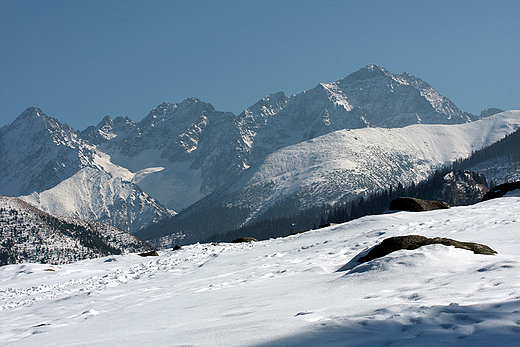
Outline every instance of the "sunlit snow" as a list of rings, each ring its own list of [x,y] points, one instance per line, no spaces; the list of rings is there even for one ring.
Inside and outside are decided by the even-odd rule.
[[[177,251],[161,251],[159,257],[142,258],[134,254],[108,257],[59,266],[28,264],[0,267],[0,346],[362,346],[489,346],[519,346],[520,339],[520,197],[505,197],[470,206],[421,213],[403,212],[364,217],[344,224],[292,236],[255,243],[237,244],[198,244],[184,247]],[[354,261],[356,257],[387,237],[408,234],[445,237],[486,244],[498,252],[496,256],[476,255],[469,251],[438,245],[423,247],[413,251],[399,251],[361,265]]]

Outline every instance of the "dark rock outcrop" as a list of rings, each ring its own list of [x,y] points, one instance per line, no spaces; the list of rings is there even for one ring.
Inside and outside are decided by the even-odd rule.
[[[242,238],[238,238],[232,241],[232,243],[242,243],[253,242],[257,242],[259,241],[255,238],[251,237],[240,237]]]
[[[374,259],[379,258],[396,251],[404,249],[409,250],[413,250],[425,245],[436,244],[440,244],[473,251],[476,254],[493,255],[498,253],[486,245],[469,242],[462,242],[447,238],[429,238],[418,235],[409,235],[403,236],[392,237],[385,239],[379,244],[372,248],[368,254],[358,259],[360,263],[362,263],[370,261]]]
[[[430,200],[426,200],[410,197],[400,197],[395,199],[390,202],[389,210],[396,210],[416,212],[427,211],[441,209],[447,209],[451,207],[448,204],[442,201]]]
[[[485,176],[476,172],[459,170],[457,171],[451,171],[443,177],[444,182],[440,196],[430,196],[435,200],[439,200],[444,201],[451,206],[465,206],[480,202],[483,196],[490,190]]]
[[[520,189],[520,181],[516,181],[518,182],[512,182],[501,184],[493,188],[487,193],[484,195],[481,201],[484,201],[492,199],[497,198],[503,197],[506,193],[519,189]]]
[[[159,256],[158,252],[154,250],[152,251],[141,253],[137,254],[142,257],[155,256]]]

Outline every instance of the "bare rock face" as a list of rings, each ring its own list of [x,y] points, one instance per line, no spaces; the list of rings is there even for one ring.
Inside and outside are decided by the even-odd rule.
[[[368,254],[363,257],[359,258],[359,262],[362,263],[370,261],[374,259],[379,258],[396,251],[404,249],[409,250],[413,250],[425,245],[436,244],[440,244],[473,251],[476,254],[493,255],[498,253],[486,245],[469,242],[462,242],[447,238],[429,238],[418,235],[409,235],[403,236],[391,237],[384,240],[378,245],[375,246]]]
[[[502,197],[509,192],[520,189],[520,181],[516,181],[518,182],[512,182],[501,184],[493,188],[487,193],[483,196],[482,201],[490,200],[491,199]]]
[[[390,202],[389,210],[396,210],[416,212],[427,211],[441,209],[447,209],[451,207],[448,204],[442,201],[430,200],[424,200],[416,198],[410,197],[402,197],[394,199]]]
[[[471,205],[480,201],[485,194],[490,190],[485,176],[475,172],[465,171],[459,170],[461,171],[452,171],[444,176],[444,183],[442,191],[439,197],[435,196],[433,199],[445,201],[451,206],[464,206]]]

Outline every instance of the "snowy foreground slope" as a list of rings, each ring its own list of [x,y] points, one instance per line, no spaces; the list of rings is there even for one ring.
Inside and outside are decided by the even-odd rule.
[[[249,244],[195,244],[175,251],[162,251],[159,257],[141,258],[134,254],[108,257],[53,267],[35,264],[13,265],[0,268],[0,345],[5,346],[363,346],[490,346],[519,346],[520,340],[520,197],[504,197],[471,206],[419,213],[404,212],[366,217],[344,224],[284,238]],[[388,236],[418,234],[430,237],[438,236],[487,244],[499,253],[495,256],[476,255],[469,251],[438,245],[423,247],[413,251],[399,251],[359,266],[351,260]]]

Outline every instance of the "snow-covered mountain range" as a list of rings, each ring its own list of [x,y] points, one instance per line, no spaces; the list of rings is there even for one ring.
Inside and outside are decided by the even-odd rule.
[[[59,215],[107,222],[136,234],[163,219],[197,218],[201,214],[214,218],[215,207],[224,212],[217,218],[230,221],[220,226],[233,227],[254,219],[277,214],[276,210],[289,212],[318,203],[331,203],[347,200],[391,184],[404,184],[424,178],[435,167],[470,154],[474,150],[492,143],[517,129],[520,123],[520,112],[497,113],[498,109],[489,109],[476,116],[463,112],[424,81],[408,74],[392,74],[380,66],[369,65],[336,82],[319,84],[311,90],[292,96],[279,92],[265,97],[239,115],[215,110],[213,106],[193,97],[180,103],[162,103],[139,122],[121,117],[106,117],[97,125],[77,132],[35,108],[29,108],[12,123],[0,129],[0,169],[4,174],[0,179],[0,194],[18,196],[44,210]]]
[[[405,186],[423,180],[436,169],[445,164],[468,156],[474,151],[491,144],[520,128],[520,111],[507,111],[473,122],[455,125],[434,125],[418,124],[400,128],[366,128],[337,131],[275,151],[253,166],[236,180],[191,206],[174,218],[171,222],[136,235],[147,239],[165,235],[173,224],[178,229],[201,233],[209,228],[197,228],[201,216],[213,216],[217,210],[220,223],[215,225],[215,230],[231,230],[249,221],[297,214],[300,210],[322,205],[349,201],[392,186],[396,187],[400,183]]]
[[[83,138],[70,127],[46,115],[39,109],[32,107],[26,110],[12,123],[0,128],[0,166],[2,173],[0,180],[0,194],[12,196],[17,196],[51,214],[93,221],[105,222],[124,230],[134,232],[174,213],[147,194],[129,180],[132,175],[128,170],[111,163],[109,157]]]

